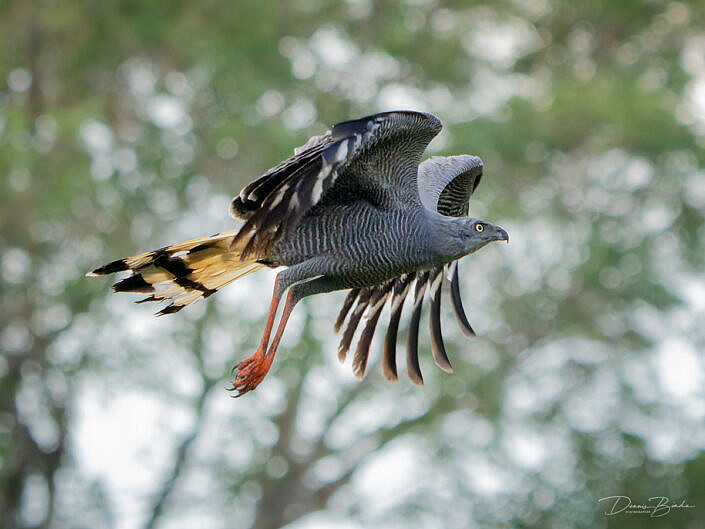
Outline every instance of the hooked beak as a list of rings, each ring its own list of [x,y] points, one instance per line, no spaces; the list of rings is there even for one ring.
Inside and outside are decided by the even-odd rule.
[[[497,239],[495,240],[502,241],[506,241],[507,245],[509,242],[509,236],[507,232],[503,229],[499,227],[497,227]]]

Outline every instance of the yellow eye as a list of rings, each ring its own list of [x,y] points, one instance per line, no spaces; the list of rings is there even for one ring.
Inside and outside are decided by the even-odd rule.
[[[475,225],[475,228],[477,232],[482,232],[484,230],[484,226],[483,225],[478,223],[478,224]]]

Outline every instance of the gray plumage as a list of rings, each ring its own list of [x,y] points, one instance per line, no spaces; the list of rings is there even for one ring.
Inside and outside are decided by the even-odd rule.
[[[407,366],[410,379],[418,384],[424,384],[418,359],[418,334],[423,298],[427,286],[437,280],[437,288],[431,289],[429,323],[433,358],[436,364],[446,372],[453,372],[444,347],[440,323],[441,290],[442,268],[436,268],[426,273],[404,274],[391,288],[396,288],[399,292],[393,301],[389,324],[385,338],[382,364],[385,377],[393,381],[397,379],[396,360],[396,342],[401,311],[411,283],[416,280],[416,293],[409,330],[407,349]],[[418,185],[421,202],[428,210],[437,210],[441,215],[459,217],[467,215],[469,210],[469,199],[480,182],[483,166],[482,161],[476,156],[461,155],[448,157],[433,157],[420,164],[418,171]],[[446,266],[451,285],[452,307],[459,325],[466,337],[476,336],[465,314],[459,290],[458,261],[454,260]],[[367,292],[356,289],[354,299],[347,298],[336,322],[336,330],[341,327],[354,301],[359,300],[355,310],[361,315],[349,320],[344,339],[348,346],[363,313],[367,307]]]
[[[404,111],[384,113],[338,124],[321,136],[313,137],[292,156],[244,188],[232,201],[230,214],[244,221],[242,228],[109,263],[93,272],[100,275],[129,269],[131,275],[116,284],[116,290],[145,292],[151,295],[143,301],[164,300],[172,302],[162,312],[175,312],[198,298],[207,297],[226,284],[261,267],[288,267],[277,276],[265,333],[256,354],[236,366],[238,373],[232,387],[241,395],[257,386],[269,369],[291,311],[304,296],[351,288],[335,324],[336,330],[346,322],[338,355],[344,360],[363,315],[368,314],[353,360],[354,373],[362,378],[367,365],[370,344],[385,302],[392,298],[391,320],[384,346],[383,367],[386,378],[396,380],[396,338],[404,300],[415,280],[415,295],[407,355],[407,371],[417,384],[423,381],[418,361],[418,328],[424,292],[430,290],[430,329],[433,358],[442,369],[451,371],[440,329],[441,287],[445,269],[450,275],[453,310],[465,334],[475,334],[466,318],[459,295],[457,260],[494,240],[509,240],[504,229],[467,216],[469,199],[481,179],[482,161],[474,156],[434,157],[420,164],[424,149],[441,128],[439,120],[430,114]],[[279,301],[288,290],[287,300],[274,337],[270,340]]]

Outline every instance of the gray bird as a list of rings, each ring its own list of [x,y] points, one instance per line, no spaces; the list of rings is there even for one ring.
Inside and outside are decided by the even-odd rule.
[[[441,286],[445,267],[450,278],[453,309],[465,335],[475,335],[463,311],[459,290],[457,260],[493,241],[508,241],[508,233],[499,227],[468,216],[469,199],[481,179],[483,162],[476,156],[434,157],[419,164],[425,148],[442,127],[440,121],[431,114],[396,110],[338,124],[325,134],[311,138],[290,157],[247,186],[231,202],[231,214],[245,223],[240,229],[183,242],[109,263],[87,275],[103,275],[127,270],[131,274],[113,285],[114,291],[142,292],[150,295],[141,301],[170,301],[158,314],[174,313],[200,298],[205,298],[235,280],[264,267],[288,267],[277,275],[265,330],[257,351],[232,369],[238,372],[231,387],[240,396],[256,387],[268,373],[293,307],[306,296],[351,288],[335,324],[336,332],[348,318],[339,349],[339,359],[344,360],[363,314],[368,316],[354,355],[353,368],[356,376],[364,376],[372,337],[384,304],[392,296],[390,322],[384,344],[383,367],[386,378],[396,380],[396,339],[404,301],[414,283],[414,296],[407,351],[407,370],[412,381],[423,384],[418,358],[418,330],[424,293],[429,287],[431,344],[434,361],[445,371],[451,372],[440,329]],[[270,340],[280,300],[289,291],[274,337]]]

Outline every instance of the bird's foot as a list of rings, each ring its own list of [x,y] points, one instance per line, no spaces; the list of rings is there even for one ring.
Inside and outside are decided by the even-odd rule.
[[[237,371],[237,373],[231,387],[225,388],[231,391],[237,391],[235,397],[239,397],[256,388],[262,381],[270,369],[274,355],[268,355],[259,350],[250,357],[239,363],[233,368],[233,372]]]

